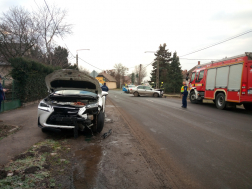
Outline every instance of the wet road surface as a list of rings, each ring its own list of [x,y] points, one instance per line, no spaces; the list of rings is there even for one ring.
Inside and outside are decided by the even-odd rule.
[[[165,185],[172,188],[252,188],[252,112],[241,109],[218,110],[214,104],[194,104],[188,103],[188,109],[181,109],[181,99],[169,98],[138,97],[118,91],[109,91],[109,98],[122,115],[127,122],[139,141],[146,140],[143,144],[147,150],[149,158],[153,158],[160,169],[152,170],[159,181],[163,180]],[[161,178],[159,171],[168,177]],[[152,152],[152,157],[149,156]]]

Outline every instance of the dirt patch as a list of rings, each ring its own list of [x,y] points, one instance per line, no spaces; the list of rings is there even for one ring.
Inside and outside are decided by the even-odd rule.
[[[20,129],[20,127],[11,125],[8,125],[3,122],[0,122],[0,140],[8,136],[9,135],[14,133]]]
[[[33,166],[31,167],[30,167],[24,170],[24,173],[27,174],[33,174],[37,171],[41,169],[37,166]]]
[[[0,180],[6,178],[7,176],[7,171],[3,170],[0,170]]]
[[[15,161],[19,159],[24,159],[28,157],[34,157],[34,153],[30,152],[27,152],[23,154],[20,154],[14,157],[13,160]]]
[[[44,153],[48,153],[52,152],[52,149],[50,147],[46,146],[42,146],[36,150],[39,154]]]

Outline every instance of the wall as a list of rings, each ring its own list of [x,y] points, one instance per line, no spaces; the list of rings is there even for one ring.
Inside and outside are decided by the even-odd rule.
[[[116,82],[106,82],[107,87],[110,89],[115,89],[116,87]]]

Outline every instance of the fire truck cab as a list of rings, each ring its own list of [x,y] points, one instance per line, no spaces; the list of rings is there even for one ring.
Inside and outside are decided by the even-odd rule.
[[[199,64],[192,73],[189,83],[189,92],[190,90],[189,98],[192,103],[198,103],[203,101],[203,99],[212,99],[218,109],[224,109],[228,106],[232,106],[239,105],[243,104],[244,108],[248,110],[252,110],[252,52],[247,52],[244,54],[240,55],[200,65]]]

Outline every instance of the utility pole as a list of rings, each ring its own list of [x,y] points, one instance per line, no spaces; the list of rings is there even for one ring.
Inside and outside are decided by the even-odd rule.
[[[139,75],[139,86],[141,83],[141,70],[142,64],[140,64]]]
[[[157,65],[156,76],[156,89],[159,89],[159,61],[157,61]]]
[[[76,59],[77,71],[78,69],[78,51],[85,50],[91,50],[89,49],[79,49],[77,50],[76,51]]]
[[[76,55],[76,59],[77,71],[78,69],[78,52]]]

